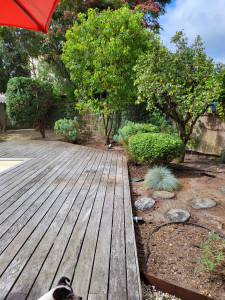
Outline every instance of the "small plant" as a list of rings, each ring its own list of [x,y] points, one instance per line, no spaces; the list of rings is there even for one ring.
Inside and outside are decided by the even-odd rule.
[[[207,240],[203,242],[201,246],[202,250],[201,257],[200,255],[199,262],[201,263],[202,267],[200,270],[204,272],[209,272],[212,277],[216,277],[220,276],[224,281],[225,277],[225,241],[221,240],[221,238],[216,234],[212,231],[213,232],[210,232]]]
[[[73,120],[69,119],[61,119],[55,122],[54,131],[57,136],[63,135],[66,140],[73,143],[77,142],[77,141],[79,134],[79,125],[77,119],[77,117],[76,116]]]
[[[136,163],[140,161],[144,163],[147,162],[151,164],[167,164],[173,160],[174,158],[179,157],[184,153],[184,145],[181,139],[177,137],[162,133],[143,133],[134,135],[129,138],[129,152],[131,157]]]
[[[179,182],[177,178],[172,174],[171,170],[167,167],[162,165],[163,166],[155,166],[149,169],[146,175],[145,174],[145,179],[144,183],[146,187],[155,190],[162,190],[171,191],[178,190],[179,186]]]

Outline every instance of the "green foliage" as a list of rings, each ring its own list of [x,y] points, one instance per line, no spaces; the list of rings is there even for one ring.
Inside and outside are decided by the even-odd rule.
[[[138,57],[151,48],[149,41],[154,35],[147,30],[144,30],[141,24],[142,14],[135,11],[131,11],[126,6],[118,10],[114,11],[109,9],[100,13],[95,10],[90,9],[87,16],[84,14],[80,14],[72,29],[67,31],[67,40],[64,46],[63,60],[70,72],[71,79],[73,80],[75,87],[75,98],[78,102],[77,107],[80,113],[84,113],[90,108],[96,115],[102,115],[105,129],[105,135],[108,136],[111,130],[113,114],[117,111],[122,110],[132,103],[136,97],[136,89],[133,84],[135,77],[135,73],[133,69]]]
[[[188,141],[187,145],[189,150],[194,151],[192,150],[196,150],[200,141],[198,137],[194,137],[196,138],[192,138]]]
[[[61,119],[55,122],[54,131],[57,136],[63,135],[66,140],[73,143],[77,142],[77,140],[79,136],[79,125],[77,117],[73,117],[75,118],[73,120],[69,119]]]
[[[171,42],[176,44],[177,50],[173,53],[167,49],[161,44],[159,39],[151,40],[153,51],[146,54],[141,57],[135,69],[137,73],[137,78],[135,83],[138,88],[138,102],[147,102],[147,109],[157,108],[164,114],[175,122],[179,137],[182,139],[185,145],[189,140],[195,125],[200,115],[205,113],[210,106],[211,102],[215,101],[219,98],[221,91],[221,79],[219,75],[219,70],[211,58],[207,58],[202,45],[201,39],[198,35],[193,45],[188,47],[187,40],[182,31],[176,33]]]
[[[74,11],[79,12],[84,12],[91,8],[97,8],[101,11],[109,8],[114,9],[118,9],[126,3],[132,9],[138,5],[140,10],[145,13],[144,21],[143,23],[152,29],[156,29],[159,28],[158,17],[165,13],[165,6],[171,2],[171,0],[133,0],[85,0],[87,1],[79,0],[61,0],[61,7],[67,10],[73,10],[70,8],[74,8]]]
[[[141,124],[137,123],[129,122],[121,129],[119,129],[119,136],[118,140],[120,141],[126,146],[128,145],[128,141],[131,136],[137,134],[141,133],[154,132],[160,132],[159,128],[158,127],[151,124]]]
[[[145,176],[145,180],[144,182],[146,187],[155,190],[160,190],[173,191],[178,190],[179,186],[179,182],[177,178],[176,178],[168,167],[161,165],[163,166],[155,166],[149,169],[146,175]]]
[[[141,161],[142,162],[147,162],[151,164],[167,164],[175,158],[181,156],[184,152],[184,145],[181,139],[164,133],[143,133],[134,135],[129,138],[129,151],[131,156],[135,162]]]
[[[23,77],[17,77],[9,80],[7,88],[7,112],[13,124],[20,125],[26,124],[30,126],[38,126],[39,130],[43,137],[45,137],[45,130],[47,115],[48,111],[52,104],[58,99],[51,85],[41,81],[42,80]]]
[[[200,262],[202,266],[201,271],[205,272],[209,272],[213,277],[218,276],[223,276],[223,279],[225,279],[225,271],[224,273],[225,259],[224,253],[225,247],[225,241],[221,240],[219,236],[212,231],[212,232],[209,233],[208,239],[203,242],[201,246],[201,254],[199,258],[199,262]],[[220,266],[222,266],[223,264],[223,272],[220,271]]]
[[[30,76],[31,72],[31,69],[29,64],[31,56],[36,56],[37,52],[38,44],[36,39],[34,45],[30,41],[32,35],[37,36],[29,30],[25,30],[20,28],[15,28],[3,26],[0,26],[0,75],[1,73],[0,82],[0,93],[4,93],[6,92],[8,80],[13,77],[22,76]]]

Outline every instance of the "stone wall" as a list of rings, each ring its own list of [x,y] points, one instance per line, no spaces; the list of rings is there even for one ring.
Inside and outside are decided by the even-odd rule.
[[[195,127],[193,134],[194,136],[199,138],[200,141],[196,150],[201,153],[208,154],[221,155],[221,150],[225,148],[225,122],[223,122],[221,118],[217,115],[215,114],[209,113],[202,116],[201,116]]]

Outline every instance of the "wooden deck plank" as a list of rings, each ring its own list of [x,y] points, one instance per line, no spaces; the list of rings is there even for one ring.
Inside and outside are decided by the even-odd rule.
[[[55,285],[61,276],[66,276],[72,279],[72,284],[76,294],[83,296],[83,300],[109,300],[113,299],[141,300],[141,294],[139,273],[134,233],[126,159],[119,155],[104,151],[73,145],[66,143],[37,140],[22,142],[8,141],[0,145],[0,157],[7,158],[32,158],[23,164],[19,165],[0,174],[0,300],[33,300],[37,299]]]
[[[60,230],[67,218],[70,211],[73,206],[74,202],[74,197],[66,197],[66,198],[62,206],[56,215],[54,219],[48,229],[45,233],[41,241],[36,248],[24,269],[23,272],[18,279],[11,292],[12,293],[16,293],[22,297],[26,297],[27,296],[32,285],[39,272],[39,271],[43,264],[46,260],[46,257],[51,249],[56,240]],[[71,182],[71,186],[67,185],[67,190],[65,193],[69,192],[69,196],[75,181],[73,176]],[[37,295],[37,299],[41,296],[39,288],[39,295]],[[54,264],[57,257],[53,257],[54,259]],[[63,230],[64,236],[65,240],[65,230]],[[49,269],[52,265],[48,265]],[[69,232],[68,227],[66,232]]]
[[[28,168],[24,170],[16,180],[7,180],[7,182],[1,184],[1,203],[10,196],[10,194],[14,193],[23,186],[24,186],[32,180],[29,179],[34,178],[34,179],[44,170],[48,167],[51,166],[51,161],[49,161],[49,155],[47,155],[41,158],[35,160],[35,164],[32,168]],[[58,158],[56,156],[55,161],[56,159],[60,160],[60,156],[61,158],[62,156],[61,152]],[[56,154],[54,151],[52,154],[54,158]],[[34,170],[38,170],[35,173]]]
[[[6,296],[17,278],[16,276],[21,272],[27,261],[30,257],[37,246],[40,240],[50,225],[55,216],[58,212],[63,204],[65,198],[61,194],[68,182],[71,178],[73,174],[73,166],[71,165],[69,170],[65,171],[67,172],[62,180],[57,187],[53,192],[48,199],[47,204],[52,204],[51,210],[44,210],[44,216],[40,221],[40,214],[36,214],[29,222],[30,226],[27,225],[16,237],[7,248],[0,257],[0,261],[2,261],[0,268],[1,279],[0,284],[0,288],[2,295]],[[38,221],[39,223],[36,227],[36,223]],[[36,218],[36,222],[35,222],[34,218]],[[22,249],[21,247],[22,242]]]
[[[32,186],[26,191],[21,195],[15,194],[8,198],[6,202],[0,206],[1,211],[0,215],[1,219],[0,218],[0,223],[1,225],[4,221],[6,219],[15,211],[29,198],[29,202],[34,201],[35,197],[37,194],[41,194],[46,188],[45,187],[48,182],[48,178],[52,175],[53,175],[53,179],[57,174],[61,172],[62,168],[62,163],[63,161],[65,165],[68,158],[62,156],[59,161],[55,159],[51,161],[51,165],[41,173],[41,176],[36,177],[35,180],[36,181],[33,186]],[[26,205],[23,205],[23,211],[26,207]],[[16,217],[16,213],[13,217],[14,221]],[[0,236],[2,233],[1,231],[2,227],[0,227],[0,228]],[[69,164],[69,162],[66,163]]]
[[[57,283],[62,274],[68,274],[69,278],[73,278],[78,259],[85,234],[91,213],[98,188],[98,185],[102,174],[106,159],[107,153],[103,153],[102,158],[97,170],[94,174],[91,173],[89,178],[90,186],[87,186],[87,190],[83,189],[82,191],[83,193],[79,195],[85,197],[85,200],[81,210],[75,226],[63,257],[55,278],[53,285]]]
[[[25,204],[20,206],[20,208],[5,221],[0,227],[0,231],[2,235],[0,239],[0,254],[3,250],[3,247],[6,247],[17,234],[27,223],[30,219],[38,210],[48,198],[54,190],[56,185],[59,180],[59,176],[61,176],[62,172],[70,165],[73,159],[66,162],[62,161],[63,167],[58,170],[59,171],[55,173],[53,169],[54,175],[49,179],[51,180],[46,180],[42,188],[38,188],[26,202]],[[85,152],[82,152],[83,157],[86,158]],[[77,157],[75,163],[79,161],[79,157]],[[27,194],[23,196],[27,199]],[[60,163],[59,165],[56,167],[60,167]],[[7,232],[7,227],[9,228]],[[29,208],[26,207],[29,206]]]
[[[89,300],[107,300],[107,295],[101,294],[89,294],[88,299]]]
[[[127,162],[125,158],[123,160],[123,172],[124,194],[124,203],[125,225],[125,229],[126,251],[126,263],[127,279],[127,283],[128,299],[131,300],[142,299],[141,285],[140,281],[139,270],[136,245],[134,236],[135,236],[134,232],[133,221],[132,208],[130,199],[131,199],[130,193],[129,176],[128,178]]]
[[[124,225],[125,227],[124,220],[124,202],[123,204],[124,196],[123,186],[122,161],[122,156],[118,157],[117,165],[116,180],[115,195],[113,216],[112,237],[111,251],[110,266],[110,272],[109,276],[110,276],[108,296],[108,300],[119,299],[127,299],[127,290],[126,275],[125,246]]]
[[[47,290],[51,288],[52,282],[54,279],[58,268],[60,264],[68,243],[69,243],[71,235],[73,231],[78,218],[85,199],[84,194],[85,190],[87,190],[87,187],[85,183],[86,180],[89,176],[89,182],[91,183],[90,179],[99,163],[99,153],[92,161],[92,165],[87,166],[87,167],[81,176],[79,180],[72,190],[70,196],[75,201],[73,206],[55,241],[53,246],[47,258],[44,263],[40,272],[37,277],[33,286],[29,294],[28,299],[32,299],[37,298]],[[44,283],[42,287],[43,278],[45,279]],[[52,279],[48,282],[49,277]],[[51,268],[48,267],[51,266]]]
[[[98,185],[98,189],[95,198],[92,210],[83,242],[78,261],[75,270],[75,275],[73,280],[73,284],[75,287],[75,293],[79,294],[86,299],[88,295],[89,289],[89,285],[92,273],[93,264],[95,253],[94,249],[96,248],[97,241],[99,229],[105,197],[110,169],[111,163],[112,155],[108,155],[99,184]]]
[[[89,294],[92,294],[92,298],[94,294],[102,294],[107,295],[108,291],[109,273],[110,253],[111,243],[112,220],[114,201],[114,194],[116,178],[117,155],[113,155],[107,187],[104,205],[102,215],[100,226],[98,239],[97,246],[95,253],[95,257],[92,275],[91,279],[90,284]]]

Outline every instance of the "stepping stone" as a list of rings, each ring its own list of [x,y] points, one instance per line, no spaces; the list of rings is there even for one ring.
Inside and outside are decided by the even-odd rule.
[[[207,198],[201,198],[203,199],[197,198],[199,199],[195,199],[190,202],[192,203],[190,203],[193,208],[197,209],[201,209],[210,208],[216,206],[216,202],[211,199]]]
[[[151,208],[155,205],[155,200],[151,198],[143,198],[139,200],[138,200],[134,203],[135,207],[140,210],[147,210]]]
[[[225,192],[225,186],[220,189],[224,192]]]
[[[170,221],[175,222],[186,222],[190,217],[189,211],[188,213],[187,211],[180,209],[174,209],[170,210],[167,214],[167,217]]]
[[[165,191],[155,191],[152,195],[153,198],[156,199],[170,199],[174,198],[175,194],[171,192]]]

